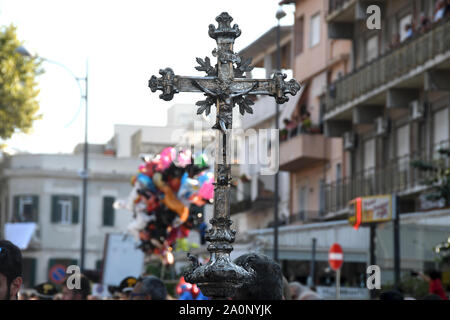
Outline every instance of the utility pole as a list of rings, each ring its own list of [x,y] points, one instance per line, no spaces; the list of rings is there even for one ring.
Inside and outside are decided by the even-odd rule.
[[[314,238],[312,240],[312,254],[310,270],[311,286],[315,286],[315,262],[316,248],[316,244],[317,240],[318,239]]]
[[[275,174],[274,187],[274,238],[273,259],[277,262],[279,262],[278,243],[278,239],[279,209],[279,170],[277,170]],[[281,39],[280,30],[280,21],[286,14],[280,6],[276,14],[276,17],[278,22],[276,32],[276,39],[277,49],[276,53],[277,71],[281,71],[281,47],[280,43]],[[279,129],[279,104],[276,100],[275,127],[276,131],[280,130]]]
[[[394,280],[395,288],[398,290],[400,286],[400,223],[398,203],[398,197],[394,194],[392,197],[394,218],[393,223],[393,229],[394,251]]]
[[[82,212],[81,239],[80,268],[82,272],[85,267],[86,243],[86,229],[87,207],[87,198],[88,176],[88,64],[86,61],[86,74],[85,78],[79,78],[76,80],[84,80],[85,84],[85,91],[83,97],[85,101],[85,130],[84,134],[85,136],[84,140],[83,163],[83,170],[81,174],[82,182]]]

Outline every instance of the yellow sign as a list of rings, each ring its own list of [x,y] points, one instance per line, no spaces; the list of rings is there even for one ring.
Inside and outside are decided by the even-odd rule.
[[[352,215],[349,218],[349,223],[353,225],[376,223],[388,221],[392,220],[393,216],[392,203],[392,195],[376,195],[378,196],[361,197],[353,200],[349,202],[350,211]]]

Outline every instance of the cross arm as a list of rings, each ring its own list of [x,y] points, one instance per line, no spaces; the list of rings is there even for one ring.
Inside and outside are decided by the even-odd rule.
[[[159,71],[161,77],[159,78],[153,75],[149,81],[149,86],[152,92],[156,92],[157,90],[161,90],[162,92],[159,97],[164,100],[168,101],[172,100],[174,94],[181,92],[205,92],[196,84],[200,82],[202,86],[211,90],[214,90],[216,86],[215,83],[215,77],[188,77],[175,75],[171,68],[166,68]]]
[[[283,81],[288,76],[280,72],[276,72],[272,79],[255,79],[237,78],[232,85],[231,91],[237,96],[243,95],[239,93],[254,95],[266,95],[273,96],[278,104],[283,104],[289,100],[286,94],[290,94],[294,97],[301,88],[299,84],[296,80],[292,79],[289,81]]]
[[[222,96],[225,94],[232,98],[238,97],[246,94],[257,95],[268,95],[273,96],[278,104],[283,104],[289,100],[287,94],[295,95],[300,89],[300,85],[293,78],[289,81],[284,81],[287,76],[280,72],[276,72],[272,79],[256,79],[236,78],[228,84],[221,83],[218,78],[213,76],[201,77],[188,77],[175,75],[171,68],[160,69],[161,77],[152,76],[149,82],[149,86],[152,92],[159,90],[163,91],[160,98],[166,101],[172,100],[174,94],[181,92],[203,92],[210,96]]]

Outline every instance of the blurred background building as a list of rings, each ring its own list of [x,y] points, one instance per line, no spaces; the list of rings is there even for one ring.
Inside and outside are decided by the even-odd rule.
[[[327,289],[335,283],[335,275],[328,266],[328,250],[335,241],[342,246],[344,253],[341,281],[346,299],[368,298],[366,269],[370,262],[370,230],[364,226],[355,230],[349,222],[349,201],[358,197],[382,195],[397,195],[400,218],[400,264],[402,278],[414,270],[440,269],[443,273],[443,284],[450,289],[450,264],[435,248],[450,237],[450,202],[429,199],[431,188],[428,181],[434,174],[410,163],[438,163],[448,170],[450,163],[444,151],[450,149],[450,20],[448,11],[439,11],[439,1],[409,0],[376,1],[356,0],[282,0],[279,4],[295,6],[294,25],[280,27],[281,69],[305,86],[302,96],[297,95],[279,108],[279,190],[276,196],[273,175],[261,174],[261,164],[232,163],[231,215],[237,235],[232,258],[253,250],[274,256],[274,199],[278,196],[279,228],[279,258],[285,277],[316,287],[324,297],[333,297]],[[2,157],[0,178],[0,238],[7,222],[33,222],[37,226],[24,251],[26,273],[38,282],[46,280],[52,264],[78,260],[80,237],[79,215],[81,182],[78,172],[81,167],[83,145],[78,145],[71,155],[38,155],[20,154]],[[207,119],[198,118],[195,105],[175,105],[169,109],[167,127],[115,125],[113,138],[104,145],[89,145],[90,173],[87,245],[87,268],[98,268],[102,255],[103,239],[106,233],[123,231],[131,218],[131,213],[114,211],[111,204],[117,198],[126,198],[130,190],[129,178],[136,172],[141,156],[157,154],[164,148],[184,141],[206,145],[212,142],[215,134],[210,128],[214,113]],[[238,53],[245,58],[252,58],[255,68],[247,75],[256,78],[271,77],[276,67],[277,42],[276,27],[270,27]],[[254,100],[253,113],[240,116],[236,107],[232,128],[242,128],[244,133],[276,128],[276,105],[272,98],[260,97]],[[375,224],[375,258],[382,271],[382,288],[394,282],[393,222]],[[369,29],[367,7],[373,4],[380,8],[380,29]],[[247,137],[237,146],[249,154],[255,154],[260,146]],[[203,133],[198,135],[193,120],[201,120]],[[205,220],[212,216],[212,206],[207,206]],[[187,262],[184,253],[176,258],[182,264]],[[192,251],[198,254],[206,253],[206,246]]]
[[[11,228],[9,233],[15,233],[14,239],[22,244],[24,262],[25,288],[31,288],[36,284],[51,280],[50,271],[54,265],[78,265],[80,261],[82,184],[81,173],[84,144],[78,144],[72,154],[30,154],[20,153],[12,155],[3,154],[0,164],[0,238],[5,238],[5,228]],[[174,105],[167,110],[168,122],[166,127],[115,125],[113,136],[107,144],[89,144],[89,179],[87,204],[86,261],[85,268],[101,274],[104,255],[105,236],[109,233],[125,233],[128,225],[132,219],[132,212],[122,209],[114,209],[113,205],[116,200],[126,200],[131,192],[130,176],[135,175],[142,161],[140,157],[156,155],[166,147],[181,143],[191,144],[202,142],[205,147],[212,141],[214,133],[208,120],[195,117],[197,107],[193,105]],[[202,121],[203,132],[194,134],[194,120]],[[206,205],[204,214],[207,223],[212,216],[212,205]],[[199,235],[192,231],[188,240],[199,243]]]
[[[300,99],[293,98],[282,107],[280,114],[280,204],[279,255],[285,276],[318,287],[334,284],[334,274],[328,267],[328,250],[335,241],[344,247],[344,263],[341,274],[343,285],[349,289],[349,298],[369,297],[365,288],[366,268],[370,263],[370,229],[365,227],[354,230],[347,220],[350,215],[348,202],[356,197],[392,194],[399,196],[401,276],[408,276],[410,271],[438,268],[444,271],[444,284],[450,285],[450,267],[441,263],[434,247],[450,236],[450,209],[441,201],[426,200],[431,187],[425,181],[430,174],[411,165],[412,159],[427,162],[443,158],[437,151],[449,147],[450,63],[449,19],[435,14],[437,1],[383,1],[375,3],[381,8],[381,29],[370,30],[366,25],[368,1],[293,1],[285,0],[281,4],[295,4],[295,22],[291,29],[283,27],[281,56],[283,69],[291,69],[295,78],[306,87]],[[257,177],[248,166],[242,166],[252,185],[264,186],[247,204],[248,208],[232,215],[239,229],[241,246],[273,255],[273,228],[261,226],[273,223],[273,200],[260,207],[256,200],[262,197],[264,189],[273,190],[272,177]],[[376,225],[375,249],[376,263],[382,268],[382,285],[394,282],[393,222]],[[276,47],[273,28],[240,52],[247,57],[252,57],[256,66],[264,67],[267,75],[271,75]],[[255,105],[255,115],[243,120],[243,128],[274,127],[275,105],[260,98]],[[313,238],[316,239],[313,265],[312,260]],[[258,119],[259,108],[264,116]]]

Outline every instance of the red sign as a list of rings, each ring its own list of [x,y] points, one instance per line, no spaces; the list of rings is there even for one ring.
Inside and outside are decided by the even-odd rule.
[[[49,272],[49,277],[50,281],[56,284],[60,284],[64,282],[64,280],[66,277],[66,268],[64,265],[58,264],[53,266],[52,266]]]
[[[331,268],[335,271],[336,271],[341,268],[343,261],[343,252],[341,247],[338,243],[334,243],[331,247],[329,251],[329,264]]]

